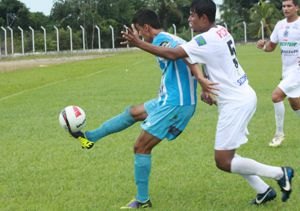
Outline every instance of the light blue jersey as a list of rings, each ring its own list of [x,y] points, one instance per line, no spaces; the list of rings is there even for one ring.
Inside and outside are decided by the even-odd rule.
[[[167,104],[172,105],[192,105],[196,104],[197,99],[196,94],[196,90],[197,82],[193,76],[185,63],[181,58],[175,61],[157,57],[158,62],[161,70],[162,71],[162,75],[159,93],[159,103],[163,105]],[[168,33],[164,32],[160,32],[154,39],[152,43],[153,45],[174,48],[179,45],[186,42],[184,40],[178,37]]]

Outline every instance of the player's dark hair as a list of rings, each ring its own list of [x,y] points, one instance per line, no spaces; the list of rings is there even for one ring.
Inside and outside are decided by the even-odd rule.
[[[292,0],[294,5],[297,6],[299,6],[299,4],[298,0]],[[282,0],[282,2],[289,1],[287,0]]]
[[[141,26],[147,24],[154,28],[155,29],[160,29],[161,27],[161,25],[157,15],[155,12],[149,9],[142,9],[135,13],[135,16],[134,14],[132,22],[133,24],[137,24]]]
[[[205,14],[208,18],[208,19],[211,23],[215,22],[216,10],[216,4],[211,0],[193,0],[192,4],[191,2],[190,10],[191,12],[195,12],[200,17]]]

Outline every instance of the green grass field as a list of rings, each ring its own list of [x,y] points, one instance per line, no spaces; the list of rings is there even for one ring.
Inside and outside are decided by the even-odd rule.
[[[1,130],[0,143],[0,210],[78,211],[89,210],[105,211],[116,210],[134,197],[135,191],[133,176],[133,144],[140,131],[139,123],[123,132],[109,136],[98,142],[91,151],[82,150],[79,144],[73,139],[58,125],[58,114],[63,107],[73,104],[81,106],[87,113],[87,129],[92,129],[105,120],[123,111],[126,106],[143,102],[156,96],[160,80],[160,72],[152,55],[137,51],[114,55],[110,57],[11,72],[0,73],[0,111],[1,117],[0,126]],[[256,210],[259,209],[248,204],[256,194],[241,176],[221,172],[215,167],[213,155],[214,137],[217,118],[217,110],[215,106],[210,107],[199,101],[195,116],[180,137],[172,142],[164,141],[154,149],[152,159],[152,170],[150,180],[150,191],[154,210],[166,211],[207,210],[221,210]],[[242,45],[237,48],[239,60],[248,74],[250,83],[257,92],[258,100],[257,111],[249,127],[250,133],[249,142],[238,150],[239,154],[272,165],[289,165],[295,167],[296,175],[293,185],[294,189],[291,199],[285,204],[280,201],[280,191],[275,181],[266,179],[268,183],[276,189],[278,196],[275,201],[263,206],[258,210],[299,210],[300,199],[299,182],[299,139],[300,135],[299,121],[287,104],[285,125],[286,139],[282,147],[274,149],[267,146],[274,133],[275,126],[271,92],[278,83],[281,73],[280,52],[266,54],[256,49],[254,45]]]

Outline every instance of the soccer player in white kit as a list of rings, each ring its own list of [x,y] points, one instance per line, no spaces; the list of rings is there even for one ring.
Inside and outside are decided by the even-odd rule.
[[[276,127],[275,135],[269,144],[269,146],[274,147],[280,146],[284,138],[284,113],[285,115],[284,99],[288,97],[289,104],[296,114],[300,117],[300,70],[299,66],[300,28],[300,19],[298,15],[299,6],[297,0],[282,0],[282,10],[285,17],[283,20],[278,21],[272,33],[269,41],[261,40],[257,41],[257,48],[261,49],[266,52],[272,52],[279,43],[281,49],[282,65],[282,79],[278,86],[274,90],[272,94],[272,100],[274,104]]]
[[[242,157],[236,154],[236,150],[243,144],[247,142],[247,126],[255,111],[257,99],[254,91],[248,83],[248,79],[236,56],[235,44],[233,39],[229,32],[224,27],[215,25],[216,4],[211,0],[194,0],[191,5],[190,11],[190,15],[188,20],[191,27],[194,31],[199,32],[192,40],[175,48],[167,48],[155,46],[148,43],[144,42],[136,35],[134,27],[126,32],[122,32],[124,40],[146,51],[158,56],[170,59],[187,58],[192,63],[199,63],[204,65],[208,78],[213,82],[219,84],[217,87],[219,90],[217,98],[217,103],[219,115],[216,132],[215,145],[215,156],[216,166],[223,171],[239,174],[248,181],[250,185],[257,193],[256,197],[251,203],[258,205],[263,204],[275,198],[276,194],[275,190],[263,181],[261,177],[271,178],[276,180],[281,190],[282,194],[281,200],[284,202],[288,200],[292,191],[291,182],[294,175],[294,170],[290,167],[279,167],[262,164],[252,159]]]

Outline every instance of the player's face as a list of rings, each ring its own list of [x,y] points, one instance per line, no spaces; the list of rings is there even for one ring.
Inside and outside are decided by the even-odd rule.
[[[143,37],[146,42],[152,42],[152,38],[150,33],[149,30],[150,30],[149,25],[146,24],[142,26],[138,24],[135,24],[135,27],[138,32],[139,36]]]
[[[189,24],[190,28],[192,28],[194,32],[201,32],[199,33],[207,31],[207,21],[205,19],[204,15],[203,15],[199,17],[198,14],[192,11],[190,11],[190,15],[188,19]]]
[[[292,0],[286,0],[288,1],[283,1],[282,4],[282,9],[284,16],[288,19],[294,20],[295,19],[298,17],[297,13],[299,9],[299,7],[295,5],[294,4]]]

